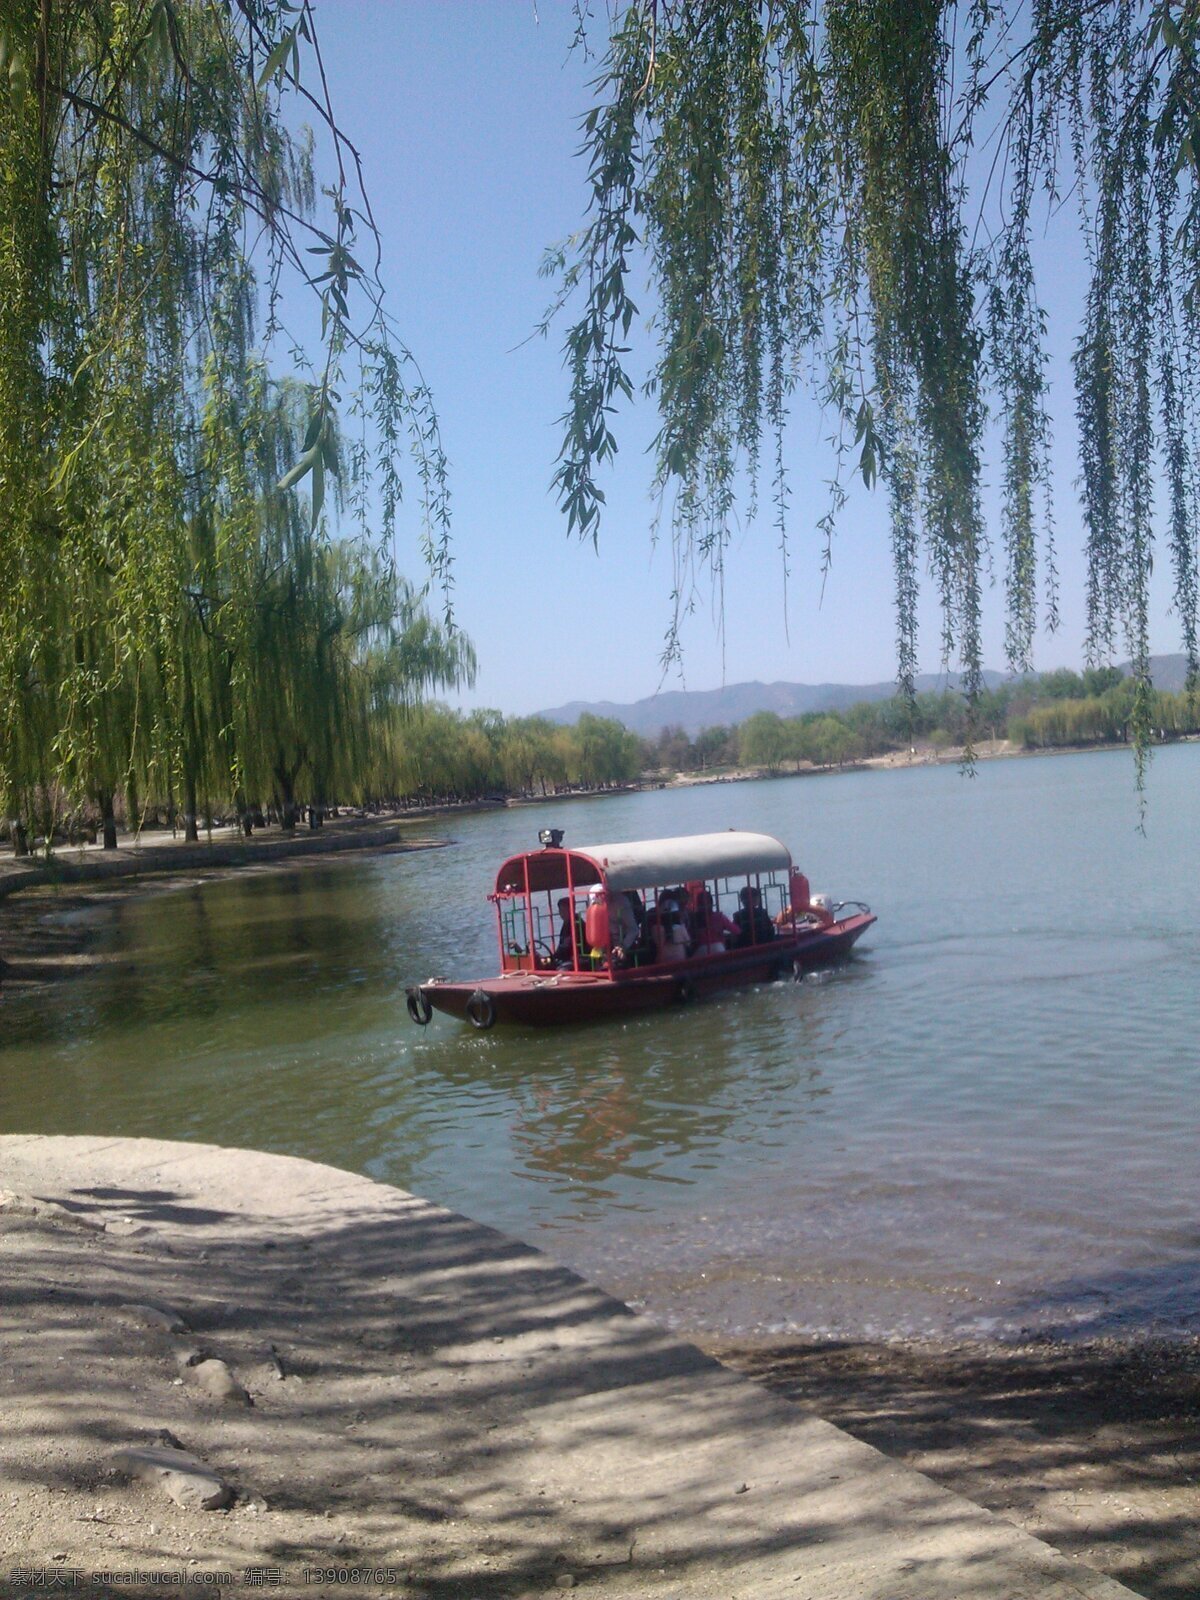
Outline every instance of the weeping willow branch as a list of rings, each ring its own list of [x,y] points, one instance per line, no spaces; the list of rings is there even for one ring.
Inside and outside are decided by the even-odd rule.
[[[1197,355],[1200,350],[1200,9],[1188,0],[1032,0],[656,0],[618,8],[584,128],[591,220],[550,262],[559,279],[558,305],[581,302],[565,338],[570,387],[556,487],[572,528],[596,540],[603,506],[602,474],[617,450],[615,414],[634,392],[628,344],[635,262],[645,262],[655,301],[656,363],[644,387],[659,409],[654,486],[671,507],[676,572],[708,567],[719,586],[733,517],[755,507],[764,429],[782,463],[792,386],[806,373],[837,414],[836,438],[853,437],[863,480],[883,479],[892,511],[900,686],[911,692],[920,579],[928,571],[942,608],[942,660],[959,665],[970,705],[980,687],[982,590],[991,550],[980,489],[993,424],[1001,450],[999,529],[1007,603],[1006,652],[1014,671],[1029,668],[1040,616],[1052,630],[1058,617],[1045,323],[1035,270],[1037,233],[1074,193],[1089,267],[1074,363],[1091,663],[1127,651],[1140,692],[1133,721],[1140,782],[1149,728],[1150,568],[1165,523],[1180,631],[1194,689],[1197,679]],[[678,602],[667,648],[677,647]],[[781,474],[771,497],[782,516]]]
[[[366,651],[391,651],[414,601],[395,571],[395,535],[405,479],[416,476],[426,565],[452,623],[445,464],[429,390],[385,314],[379,240],[356,151],[335,118],[311,5],[260,0],[2,0],[0,4],[0,544],[0,807],[35,822],[64,795],[92,796],[106,815],[118,790],[220,792],[294,771],[300,743],[329,779],[331,728],[365,739],[350,710]],[[252,243],[260,238],[268,261],[267,334],[276,331],[279,286],[285,271],[320,303],[322,340],[298,359],[307,381],[272,375],[257,327],[263,299]],[[458,681],[472,664],[449,630],[409,619],[431,648],[388,659],[421,663],[419,683]],[[334,178],[319,212],[311,138],[289,134],[282,108],[285,93],[301,95],[332,142]],[[347,499],[362,510],[371,478],[382,487],[380,516],[357,546],[335,551],[326,526]],[[365,420],[362,449],[342,450],[340,412]],[[374,268],[359,264],[359,235],[373,240]],[[302,83],[313,71],[321,84],[315,96]]]

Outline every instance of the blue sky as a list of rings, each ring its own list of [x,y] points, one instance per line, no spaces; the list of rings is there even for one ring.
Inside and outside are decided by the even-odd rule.
[[[579,118],[592,102],[587,80],[595,68],[568,50],[575,19],[565,0],[326,0],[317,12],[335,106],[364,157],[372,203],[383,236],[389,307],[434,392],[451,466],[457,615],[480,655],[478,685],[459,702],[521,714],[573,699],[628,701],[652,694],[662,683],[660,656],[674,582],[669,539],[652,548],[647,446],[654,416],[644,401],[622,419],[598,554],[570,537],[550,490],[567,387],[559,356],[563,330],[529,340],[551,293],[536,271],[544,248],[579,226],[585,201],[584,166],[576,157]],[[857,489],[845,509],[823,595],[816,519],[824,509],[832,458],[824,440],[830,428],[811,403],[799,399],[789,445],[792,480],[791,565],[786,611],[777,536],[767,520],[739,530],[729,555],[722,645],[714,601],[702,579],[686,627],[683,687],[706,688],[752,679],[863,683],[890,679],[896,667],[884,496]],[[1053,269],[1043,285],[1053,345],[1052,402],[1059,437],[1056,495],[1063,624],[1056,637],[1038,636],[1037,666],[1082,665],[1082,544],[1072,466],[1068,353],[1075,324],[1081,258],[1067,217],[1045,247]],[[998,575],[987,598],[986,663],[1003,667],[1003,607]],[[939,668],[939,621],[931,603],[923,610],[922,670]],[[1152,644],[1157,651],[1178,649],[1164,594],[1156,594]],[[420,573],[412,518],[400,554],[410,573]]]

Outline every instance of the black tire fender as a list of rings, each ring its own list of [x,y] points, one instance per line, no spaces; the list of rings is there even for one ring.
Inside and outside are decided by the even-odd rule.
[[[491,1028],[495,1021],[495,1008],[491,997],[483,989],[475,989],[466,1002],[465,1013],[467,1018],[475,1028],[482,1031]]]
[[[411,1020],[416,1024],[422,1027],[427,1026],[432,1016],[432,1006],[422,990],[418,988],[407,988],[406,993],[406,1007]]]
[[[696,992],[693,984],[688,978],[681,978],[677,986],[677,998],[680,1004],[689,1004],[695,1000]]]

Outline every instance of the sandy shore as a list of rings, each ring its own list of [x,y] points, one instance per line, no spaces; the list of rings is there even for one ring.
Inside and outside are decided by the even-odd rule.
[[[576,1588],[617,1600],[1128,1600],[1129,1590],[737,1375],[520,1243],[398,1190],[295,1158],[149,1139],[0,1137],[0,1353],[0,1596],[145,1594],[204,1586],[332,1596],[347,1590],[419,1600],[529,1600]]]

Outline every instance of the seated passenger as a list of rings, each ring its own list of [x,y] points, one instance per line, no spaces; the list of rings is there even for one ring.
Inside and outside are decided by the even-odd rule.
[[[583,919],[577,915],[572,916],[572,903],[569,897],[563,896],[557,903],[557,910],[562,920],[557,944],[553,952],[552,960],[556,967],[569,969],[575,965],[576,951],[582,956],[585,952],[585,943]],[[572,937],[572,926],[574,926],[574,944]]]
[[[776,937],[776,929],[769,915],[762,906],[760,892],[756,887],[748,886],[739,892],[740,908],[734,919],[738,929],[735,948],[743,948],[771,941]]]
[[[706,886],[697,891],[694,904],[693,923],[694,946],[691,955],[698,956],[719,953],[734,946],[739,936],[740,930],[735,922],[714,907],[711,892]]]
[[[632,943],[625,948],[623,965],[643,965],[653,962],[658,954],[653,934],[653,924],[648,916],[640,895],[636,890],[627,890],[623,897],[634,920],[636,932]]]
[[[655,917],[652,928],[655,945],[655,959],[660,962],[677,962],[686,959],[688,952],[689,936],[679,911],[665,911]]]
[[[653,961],[658,962],[677,962],[686,958],[690,939],[683,917],[681,902],[676,892],[672,890],[662,890],[653,912],[648,918],[649,930],[653,944]]]
[[[681,902],[674,890],[664,888],[660,892],[652,915],[659,916],[677,914],[681,907]]]

